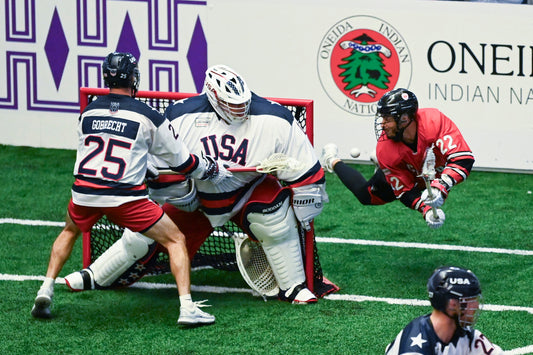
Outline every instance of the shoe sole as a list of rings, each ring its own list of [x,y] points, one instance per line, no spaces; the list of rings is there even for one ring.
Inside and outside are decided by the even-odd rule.
[[[209,321],[196,321],[180,320],[176,323],[179,325],[190,326],[209,325],[214,324],[215,322],[215,320]]]
[[[51,303],[52,303],[50,298],[45,296],[38,296],[35,300],[35,302],[31,312],[31,315],[36,318],[51,318],[51,314],[50,307]]]

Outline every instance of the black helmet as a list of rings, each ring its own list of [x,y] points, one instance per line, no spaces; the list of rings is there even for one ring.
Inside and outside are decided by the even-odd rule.
[[[112,88],[132,88],[134,97],[138,89],[140,79],[140,75],[136,58],[130,53],[113,52],[109,54],[103,62],[102,69],[105,86]]]
[[[481,289],[479,280],[473,272],[469,270],[457,267],[442,267],[435,270],[433,274],[428,281],[427,286],[429,297],[432,307],[440,311],[445,312],[450,299],[458,299],[474,297],[481,295]]]
[[[411,119],[415,118],[418,108],[418,101],[414,93],[406,89],[398,88],[386,93],[386,94],[381,97],[377,104],[375,123],[375,132],[378,140],[383,139],[382,134],[382,120],[384,116],[392,116],[398,125],[400,119],[403,114],[407,114]],[[401,130],[397,138],[400,140],[404,130]]]

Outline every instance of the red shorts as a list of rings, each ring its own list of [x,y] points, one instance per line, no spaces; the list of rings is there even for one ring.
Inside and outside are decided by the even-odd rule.
[[[160,206],[154,202],[148,199],[142,199],[122,204],[116,207],[94,207],[75,205],[71,199],[68,208],[69,215],[75,224],[79,227],[82,232],[89,232],[94,224],[105,214],[109,220],[122,227],[125,227],[135,232],[144,232],[149,229],[160,220],[164,213]]]

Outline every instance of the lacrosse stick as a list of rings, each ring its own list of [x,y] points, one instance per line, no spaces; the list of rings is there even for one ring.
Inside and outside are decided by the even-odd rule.
[[[275,153],[264,160],[260,161],[258,165],[250,167],[231,167],[227,168],[228,171],[233,172],[248,172],[271,173],[282,170],[287,171],[293,171],[301,169],[304,165],[299,161],[282,153]],[[163,175],[170,174],[181,174],[169,169],[158,169],[159,173]]]
[[[435,169],[435,160],[436,160],[432,145],[426,149],[426,156],[423,165],[423,170],[421,175],[418,175],[423,178],[426,185],[426,188],[428,192],[428,195],[432,200],[434,197],[431,186],[431,182],[435,177],[436,172]],[[439,218],[436,208],[432,206],[432,211],[434,219],[438,220]]]
[[[238,267],[241,274],[246,283],[266,301],[266,297],[273,297],[278,295],[279,291],[278,285],[272,270],[262,247],[260,243],[252,241],[245,233],[235,233],[223,226],[219,229],[233,238],[235,243],[236,257]]]

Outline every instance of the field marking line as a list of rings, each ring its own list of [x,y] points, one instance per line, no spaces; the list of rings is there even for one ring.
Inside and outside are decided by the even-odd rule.
[[[456,245],[439,244],[408,242],[394,242],[373,240],[351,239],[336,238],[316,237],[316,242],[328,243],[361,245],[382,246],[392,247],[407,248],[432,249],[439,250],[450,250],[459,251],[478,252],[502,254],[520,255],[529,256],[533,255],[533,250],[506,249],[502,248],[476,247]]]
[[[325,296],[324,299],[336,301],[361,302],[382,302],[394,305],[430,306],[430,302],[426,300],[408,299],[403,299],[369,296],[355,295],[331,294]],[[254,291],[248,288],[237,288],[214,286],[191,285],[191,290],[196,292],[215,293],[219,294],[230,293],[248,293],[254,295]],[[483,304],[483,310],[500,312],[505,311],[524,311],[533,314],[533,307],[496,305]],[[0,281],[44,281],[45,276],[25,275],[15,275],[0,273]],[[141,281],[129,286],[133,288],[148,289],[172,289],[177,287],[174,283],[166,283],[144,282]],[[56,280],[56,284],[65,284],[65,279],[59,276]]]
[[[382,302],[393,305],[430,306],[430,302],[426,300],[408,299],[399,299],[357,295],[347,295],[331,294],[325,296],[324,299],[335,301],[362,302]],[[253,290],[245,288],[234,288],[214,286],[205,286],[191,285],[191,291],[197,292],[214,293],[220,294],[229,293],[247,293],[258,296]],[[524,311],[533,314],[533,307],[509,306],[483,304],[483,311]],[[0,281],[43,281],[45,276],[12,275],[0,273]],[[144,289],[176,289],[176,284],[142,282],[138,282],[129,287]],[[505,355],[520,355],[533,353],[533,345],[523,347],[504,351]],[[61,284],[65,284],[64,278],[58,277],[56,283]]]
[[[359,245],[382,246],[390,247],[409,248],[444,250],[490,253],[501,254],[528,256],[533,256],[533,250],[508,249],[498,248],[462,246],[458,245],[437,244],[410,242],[395,242],[374,240],[352,239],[321,237],[316,237],[316,241],[320,243],[346,244]],[[65,223],[63,222],[59,222],[36,220],[28,220],[8,218],[0,218],[0,224],[14,224],[38,226],[48,226],[63,227]]]

